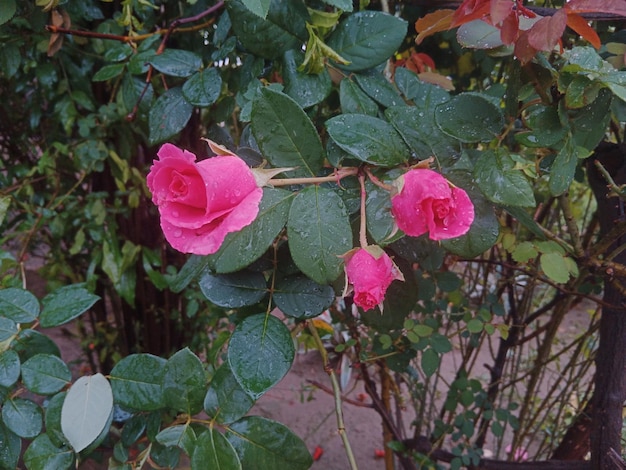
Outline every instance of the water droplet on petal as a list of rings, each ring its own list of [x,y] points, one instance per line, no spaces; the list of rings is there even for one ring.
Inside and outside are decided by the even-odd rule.
[[[177,229],[173,232],[173,236],[177,238],[179,238],[181,237],[183,232],[182,229]]]

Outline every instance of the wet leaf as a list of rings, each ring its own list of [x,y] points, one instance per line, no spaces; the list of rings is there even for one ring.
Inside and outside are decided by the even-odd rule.
[[[201,107],[208,107],[215,103],[221,94],[222,82],[221,76],[218,70],[214,68],[209,68],[197,72],[188,79],[182,87],[182,93],[184,97],[191,105]]]
[[[489,100],[477,94],[463,93],[455,96],[449,101],[438,106],[435,113],[435,120],[439,128],[446,134],[466,143],[487,142],[498,136],[504,124],[504,120],[501,109]]]
[[[43,419],[43,415],[40,407],[33,401],[21,398],[14,398],[4,402],[2,408],[2,418],[8,429],[17,435],[23,438],[33,438],[39,435],[42,429]]]
[[[201,410],[206,388],[206,377],[202,363],[198,357],[192,352],[188,348],[184,348],[173,355],[167,362],[164,369],[163,382],[163,394],[167,407],[193,416]]]
[[[0,387],[10,387],[17,382],[20,374],[20,362],[19,355],[11,348],[0,353]]]
[[[150,110],[149,117],[149,141],[151,145],[156,145],[169,139],[182,130],[186,125],[191,117],[193,107],[184,97],[180,87],[175,87],[168,90],[158,98]]]
[[[310,74],[297,70],[304,60],[304,54],[298,51],[290,50],[285,53],[283,57],[283,77],[285,85],[284,93],[294,99],[301,107],[305,109],[317,104],[324,100],[329,94],[331,90],[332,84],[329,73],[325,68],[320,74]]]
[[[71,372],[63,360],[54,355],[46,354],[37,354],[23,363],[21,367],[22,379],[27,389],[33,392],[43,395],[50,395],[59,391],[69,384],[71,380]]]
[[[513,206],[518,206],[535,207],[535,199],[532,186],[524,174],[523,171],[515,168],[515,162],[509,155],[501,154],[491,151],[481,151],[474,165],[473,175],[476,183],[488,199],[495,203]]]
[[[121,406],[134,410],[151,411],[163,408],[165,404],[163,393],[163,382],[166,360],[150,354],[133,354],[122,359],[115,365],[110,375],[110,379],[115,402]]]
[[[258,314],[246,318],[238,325],[230,339],[228,350],[228,362],[233,373],[240,385],[255,401],[283,378],[289,370],[293,361],[295,353],[293,342],[289,330],[282,322],[272,315]]]
[[[230,442],[219,432],[213,428],[209,428],[206,432],[202,433],[198,438],[196,444],[191,460],[191,466],[192,470],[214,469],[217,470],[240,470],[243,468],[238,455]],[[246,463],[257,468],[257,462],[251,460]]]
[[[184,451],[187,455],[192,456],[197,440],[196,434],[193,429],[188,423],[183,425],[176,425],[167,427],[157,434],[156,441],[162,445],[168,447],[174,446],[179,448]]]
[[[254,405],[255,401],[244,389],[236,379],[227,363],[223,363],[216,372],[212,379],[204,400],[204,409],[211,418],[215,419],[218,423],[227,424],[236,421],[243,417],[250,409]]]
[[[333,288],[329,285],[321,285],[303,275],[298,275],[280,279],[276,283],[274,290],[273,299],[277,306],[284,314],[301,319],[310,318],[319,315],[331,305],[335,298],[335,293]]]
[[[98,301],[101,297],[92,294],[80,284],[76,284],[62,287],[45,296],[42,301],[43,305],[43,309],[40,316],[41,328],[48,328],[58,326],[69,322],[84,313]]]
[[[24,460],[26,467],[30,470],[67,469],[71,468],[74,463],[74,452],[68,448],[60,448],[54,445],[47,434],[42,434],[34,439],[29,446],[24,454]]]
[[[39,302],[33,294],[23,289],[17,288],[8,288],[0,290],[0,311],[2,316],[19,323],[26,323],[35,320],[39,315],[40,309]]]
[[[345,114],[364,114],[373,116],[377,116],[379,108],[378,104],[369,97],[350,77],[345,77],[340,83],[339,95],[342,111]]]
[[[240,271],[230,274],[213,274],[206,269],[199,281],[200,289],[207,299],[216,305],[227,308],[237,308],[256,304],[266,295],[268,290],[264,275],[260,272],[246,271]]]
[[[0,420],[0,467],[5,468],[17,468],[19,458],[21,451],[21,438],[7,428],[4,423]]]
[[[160,54],[154,55],[149,62],[156,70],[166,75],[177,77],[188,77],[199,71],[202,66],[202,58],[193,52],[185,50],[167,48]]]

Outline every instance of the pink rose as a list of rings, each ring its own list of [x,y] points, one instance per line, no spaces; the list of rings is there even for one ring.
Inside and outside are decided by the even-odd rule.
[[[440,173],[427,169],[413,169],[399,178],[400,192],[392,198],[392,213],[399,228],[408,235],[416,237],[428,232],[431,240],[441,240],[457,237],[467,233],[474,219],[474,207],[466,192],[462,189],[452,186]]]
[[[393,280],[400,280],[404,281],[404,277],[388,255],[379,246],[367,246],[369,247],[354,249],[344,255],[345,263],[345,269],[348,283],[352,285],[354,292],[354,303],[366,311],[372,309],[377,305],[381,306],[387,289]]]
[[[172,247],[182,252],[203,255],[215,253],[220,247],[228,233],[235,232],[250,224],[257,216],[262,195],[262,188],[258,187],[250,168],[238,157],[230,155],[218,156],[197,162],[195,154],[183,150],[167,142],[160,149],[158,153],[159,160],[154,161],[147,178],[147,184],[153,196],[153,202],[158,206],[161,218],[161,226],[166,238]]]

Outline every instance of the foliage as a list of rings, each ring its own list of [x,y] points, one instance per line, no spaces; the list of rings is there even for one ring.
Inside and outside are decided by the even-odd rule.
[[[358,365],[375,409],[384,418],[387,468],[395,452],[404,468],[485,465],[485,448],[502,458],[520,459],[531,446],[536,458],[550,458],[566,430],[562,416],[575,418],[589,402],[593,388],[581,388],[597,347],[595,318],[569,342],[559,343],[559,331],[570,307],[583,298],[612,308],[598,298],[604,273],[620,280],[624,271],[615,244],[624,228],[598,231],[589,189],[595,166],[586,163],[602,141],[622,141],[621,123],[625,121],[626,75],[606,60],[617,47],[596,50],[602,43],[623,44],[623,36],[601,27],[591,29],[580,16],[590,11],[626,15],[620,2],[571,1],[527,27],[522,19],[536,14],[517,2],[465,2],[455,11],[429,12],[398,4],[398,16],[343,0],[310,1],[290,0],[63,2],[54,0],[0,5],[2,114],[14,118],[0,123],[0,221],[7,250],[0,253],[0,425],[0,467],[15,468],[22,457],[26,468],[68,468],[109,448],[109,468],[176,467],[183,453],[195,468],[309,468],[313,461],[304,442],[284,425],[249,413],[254,403],[288,373],[298,346],[314,344],[322,355],[337,397],[349,378],[346,366],[338,382],[325,351],[328,347],[345,364]],[[263,194],[253,221],[230,232],[209,256],[181,256],[165,243],[145,180],[160,145],[174,141],[200,158],[234,154],[251,166]],[[394,198],[404,190],[404,174],[435,169],[449,194],[467,194],[473,205],[471,229],[460,236],[408,236],[398,229]],[[388,262],[384,290],[365,306],[352,298],[344,270],[357,246]],[[92,351],[93,374],[75,378],[44,330],[76,321]],[[29,290],[22,272],[28,253],[42,248],[49,291],[40,301]],[[407,384],[416,415],[412,440],[393,418],[390,396]],[[432,178],[419,205],[443,220],[456,207],[452,196],[432,210]],[[600,162],[601,183],[622,199],[624,180]],[[476,367],[478,351],[492,350],[487,376]],[[559,370],[546,391],[539,387],[553,366]],[[350,463],[354,466],[347,432],[341,432]],[[450,356],[462,358],[456,368],[450,366]]]

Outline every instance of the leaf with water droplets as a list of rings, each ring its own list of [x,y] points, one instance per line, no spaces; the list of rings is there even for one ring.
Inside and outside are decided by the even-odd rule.
[[[488,142],[498,136],[504,124],[504,120],[501,109],[488,99],[474,93],[463,93],[453,97],[450,101],[440,105],[436,108],[435,119],[438,127],[445,133],[465,143]]]

